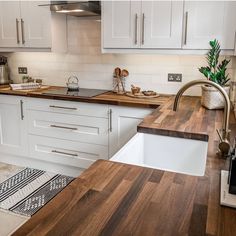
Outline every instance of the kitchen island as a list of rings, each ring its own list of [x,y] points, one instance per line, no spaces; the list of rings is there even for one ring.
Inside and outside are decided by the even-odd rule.
[[[219,202],[220,194],[220,169],[227,169],[228,163],[216,154],[218,142],[218,137],[216,133],[216,128],[220,128],[222,124],[223,111],[210,111],[201,107],[199,98],[191,97],[183,97],[177,114],[172,113],[171,101],[156,109],[153,114],[145,118],[138,128],[141,131],[169,135],[179,135],[179,137],[204,139],[209,141],[207,162],[205,175],[201,177],[187,175],[124,164],[103,160],[99,160],[75,180],[19,229],[13,235],[198,235],[234,235],[236,231],[236,209],[220,206]],[[236,125],[234,117],[232,113],[230,118],[231,138],[235,137]]]

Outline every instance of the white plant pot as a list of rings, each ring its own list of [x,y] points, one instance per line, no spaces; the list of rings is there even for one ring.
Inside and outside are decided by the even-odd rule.
[[[202,97],[201,102],[202,106],[203,106],[208,109],[223,109],[225,105],[225,101],[221,93],[215,88],[211,86],[202,85]],[[227,93],[229,97],[230,87],[230,86],[223,86],[224,89]]]

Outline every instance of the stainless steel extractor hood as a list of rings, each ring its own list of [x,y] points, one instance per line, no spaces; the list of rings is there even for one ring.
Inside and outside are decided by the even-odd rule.
[[[59,13],[62,13],[74,16],[80,17],[97,16],[101,15],[101,8],[100,1],[51,1],[50,8],[51,11]]]

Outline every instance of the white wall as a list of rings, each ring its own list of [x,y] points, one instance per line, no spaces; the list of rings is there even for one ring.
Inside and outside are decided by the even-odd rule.
[[[132,84],[140,86],[144,89],[151,89],[161,93],[168,93],[173,94],[185,83],[192,80],[202,78],[202,76],[198,71],[198,67],[206,65],[205,56],[190,56],[164,55],[124,54],[101,54],[101,38],[100,40],[101,29],[100,22],[91,20],[82,20],[75,17],[68,17],[68,53],[15,53],[9,54],[9,64],[11,71],[11,78],[16,82],[20,82],[21,78],[17,70],[18,66],[24,66],[28,67],[28,74],[36,78],[42,78],[45,84],[65,86],[67,79],[70,75],[76,75],[80,80],[80,87],[112,89],[112,76],[114,68],[118,66],[127,69],[131,73],[127,80],[127,89]],[[167,73],[183,73],[183,79],[182,83],[167,82]],[[189,93],[199,95],[199,89],[194,87]],[[231,62],[229,73],[233,74],[233,67]]]

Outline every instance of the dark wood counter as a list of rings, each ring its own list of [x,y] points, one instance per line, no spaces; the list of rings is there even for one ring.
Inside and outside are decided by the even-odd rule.
[[[10,87],[6,86],[1,87],[0,85],[0,94],[11,95],[31,97],[46,99],[51,99],[71,101],[94,103],[102,104],[117,105],[146,108],[151,108],[155,109],[161,105],[162,105],[170,99],[170,96],[166,95],[161,95],[160,97],[154,98],[143,99],[137,98],[132,98],[125,95],[118,95],[112,92],[108,92],[104,94],[99,95],[95,97],[89,98],[84,98],[76,96],[70,96],[56,95],[44,94],[45,91],[50,89],[58,89],[63,87],[49,86],[45,86],[45,88],[34,90],[29,91],[17,90],[11,90]]]
[[[193,132],[200,130],[209,135],[209,142],[208,155],[205,176],[197,177],[123,164],[100,160],[95,163],[22,226],[14,235],[94,235],[141,235],[180,236],[184,235],[199,236],[234,236],[236,231],[236,209],[220,206],[220,170],[227,168],[227,162],[216,155],[218,139],[215,129],[222,126],[223,111],[209,111],[201,108],[199,99],[186,97],[181,101],[180,112],[175,120],[170,111],[165,113],[165,108],[158,109],[150,116],[146,118],[141,126],[147,129],[149,123],[153,130],[158,122],[158,116],[163,130],[169,126],[174,127],[178,130],[185,130]],[[232,131],[231,138],[235,137],[236,125],[233,114],[230,116],[230,127]],[[172,104],[166,104],[168,110]]]
[[[150,115],[146,117],[143,121],[138,127],[138,131],[141,132],[150,133],[169,136],[193,139],[207,141],[209,136],[213,134],[213,129],[209,131],[209,125],[211,122],[216,123],[217,127],[220,128],[222,127],[221,119],[221,115],[223,110],[208,110],[201,106],[200,99],[196,97],[183,96],[180,101],[179,108],[177,112],[173,112],[173,103],[174,97],[171,97],[164,105],[157,109]]]

